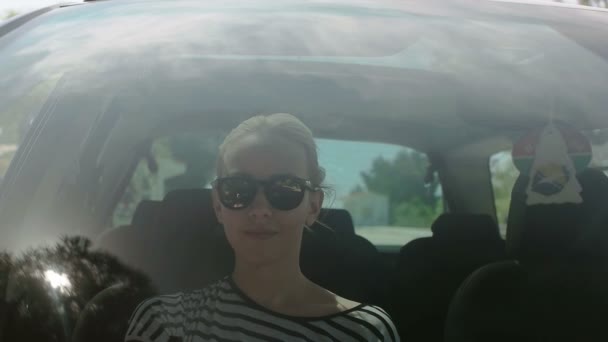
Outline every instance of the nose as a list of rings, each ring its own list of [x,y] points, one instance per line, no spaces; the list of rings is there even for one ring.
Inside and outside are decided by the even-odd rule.
[[[249,207],[249,214],[251,218],[256,219],[266,219],[272,217],[272,207],[267,200],[263,190],[259,189],[253,201]]]

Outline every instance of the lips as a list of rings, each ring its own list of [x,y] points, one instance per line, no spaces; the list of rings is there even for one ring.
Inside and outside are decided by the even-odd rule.
[[[264,230],[252,230],[248,231],[244,231],[243,234],[248,237],[253,239],[260,240],[266,240],[271,238],[278,234],[278,233],[274,231]]]

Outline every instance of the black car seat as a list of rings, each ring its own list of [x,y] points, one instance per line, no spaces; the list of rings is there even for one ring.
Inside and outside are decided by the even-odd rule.
[[[484,341],[503,342],[532,342],[529,332],[535,322],[529,320],[525,308],[528,304],[523,294],[528,280],[528,275],[518,262],[512,260],[494,263],[481,267],[465,280],[456,293],[450,306],[445,327],[445,341],[478,342]]]
[[[504,242],[500,236],[498,226],[489,215],[459,214],[443,214],[432,225],[432,237],[413,240],[401,249],[392,290],[392,304],[389,311],[396,322],[402,338],[408,341],[442,341],[445,319],[451,299],[463,280],[479,267],[505,258]]]
[[[161,242],[165,250],[160,253],[156,252],[156,260],[163,269],[159,275],[159,281],[164,285],[160,288],[166,293],[185,290],[199,289],[231,273],[234,265],[234,257],[233,252],[216,218],[212,203],[211,189],[178,189],[170,192],[164,197],[162,209],[157,220],[156,234],[167,239]]]
[[[151,277],[161,293],[166,293],[199,288],[231,272],[235,258],[214,213],[209,189],[180,189],[168,193],[162,202],[143,201],[138,207],[131,227],[122,227],[104,236],[98,245],[116,255],[128,264],[140,269]],[[301,256],[301,264],[304,274],[319,284],[348,298],[369,302],[373,301],[377,279],[374,275],[382,269],[376,265],[378,253],[374,245],[365,239],[355,234],[353,221],[349,213],[342,209],[322,209],[318,222],[304,232]],[[196,264],[196,272],[192,271]]]
[[[608,264],[608,177],[604,171],[593,169],[588,169],[579,176],[582,188],[584,189],[583,198],[585,202],[582,209],[582,216],[580,232],[571,247],[573,257],[581,259],[580,263],[590,264],[600,266]]]
[[[160,211],[161,205],[161,201],[143,200],[137,206],[132,219],[131,225],[135,227],[149,227],[154,224],[158,215]]]
[[[556,264],[533,270],[513,260],[506,262],[490,264],[480,269],[468,278],[459,289],[450,307],[445,329],[445,342],[476,342],[495,341],[500,342],[521,341],[525,342],[548,341],[562,342],[579,341],[608,341],[608,331],[605,327],[605,319],[608,315],[608,270],[591,265],[577,264]]]
[[[155,224],[162,206],[160,201],[142,200],[137,206],[132,219],[130,225],[118,227],[104,233],[96,239],[94,247],[109,252],[117,257],[122,261],[137,268],[145,258],[141,253],[144,248],[150,235],[143,232],[150,232]]]
[[[354,224],[351,214],[345,209],[330,208],[323,208],[320,213],[318,219],[317,225],[325,225],[325,228],[332,230],[340,237],[351,237],[356,235]]]
[[[522,221],[516,226],[522,230],[513,235],[522,239],[511,245],[518,247],[511,250],[515,259],[506,266],[502,264],[488,265],[471,276],[459,290],[452,303],[446,324],[446,342],[469,342],[507,339],[527,341],[591,341],[608,340],[601,317],[605,317],[608,312],[608,267],[606,255],[608,221],[606,211],[608,203],[608,178],[602,171],[587,169],[576,176],[582,188],[581,196],[584,202],[577,204],[553,204],[526,206],[520,189],[513,189],[521,192],[512,197],[512,209]],[[527,182],[519,180],[520,186]],[[491,279],[502,279],[500,283]],[[503,322],[513,322],[506,326]]]
[[[126,263],[143,271],[147,274],[162,293],[169,293],[200,288],[230,273],[233,266],[233,253],[220,228],[212,208],[210,189],[180,189],[168,193],[158,205],[143,201],[138,207],[131,226],[118,228],[115,232],[108,233],[100,240],[98,246],[114,254]]]
[[[524,187],[514,191],[512,198],[510,211],[519,212],[518,221],[514,219],[509,220],[508,230],[519,229],[518,235],[513,234],[512,239],[519,239],[511,244],[515,247],[510,250],[510,255],[523,263],[542,264],[552,262],[560,262],[571,263],[574,258],[581,258],[595,256],[596,261],[604,249],[597,245],[607,242],[608,235],[605,227],[608,196],[608,178],[605,173],[599,170],[589,168],[580,172],[577,177],[582,189],[581,195],[583,202],[579,204],[570,203],[526,206],[525,201]],[[517,181],[525,186],[528,177],[521,176],[522,181]]]
[[[379,255],[375,246],[363,237],[356,235],[351,215],[345,209],[322,209],[318,222],[304,232],[302,243],[301,258],[301,267],[304,274],[314,282],[342,296],[353,300],[376,304],[379,290],[377,290],[378,282],[382,268],[379,264]]]

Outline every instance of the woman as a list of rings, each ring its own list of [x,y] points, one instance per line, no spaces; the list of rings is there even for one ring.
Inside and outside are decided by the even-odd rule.
[[[289,114],[275,114],[267,116],[259,116],[246,120],[230,133],[220,147],[217,168],[218,179],[214,182],[213,200],[215,212],[235,253],[235,267],[232,275],[201,290],[190,293],[156,297],[141,304],[133,315],[126,341],[397,341],[399,337],[390,318],[382,309],[343,298],[313,283],[302,274],[299,264],[300,248],[303,229],[315,223],[325,197],[321,188],[325,172],[319,167],[316,148],[312,133],[301,121]]]

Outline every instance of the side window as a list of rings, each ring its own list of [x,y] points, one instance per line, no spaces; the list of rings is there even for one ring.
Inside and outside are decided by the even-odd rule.
[[[219,144],[219,137],[197,134],[183,134],[179,135],[162,137],[153,141],[147,154],[141,157],[124,192],[113,213],[113,227],[130,224],[137,205],[144,200],[150,200],[161,201],[167,193],[176,189],[201,188],[209,186],[215,171],[216,152]]]
[[[18,96],[10,98],[0,105],[0,182],[4,177],[9,166],[19,146],[25,137],[32,123],[55,88],[60,79],[60,75],[55,76],[38,82],[25,90]]]
[[[511,151],[502,151],[491,156],[489,164],[491,175],[491,179],[496,210],[497,219],[502,237],[506,236],[506,229],[509,209],[511,198],[511,192],[519,173],[514,164],[512,158]]]
[[[415,238],[432,235],[429,228],[437,216],[443,212],[442,190],[436,176],[428,177],[429,162],[426,154],[401,146],[377,143],[318,139],[320,164],[326,169],[327,176],[326,183],[334,193],[325,200],[326,207],[347,209],[352,215],[357,233],[365,237],[377,245],[391,246],[402,245]]]
[[[592,146],[592,160],[590,166],[596,168],[603,170],[604,172],[608,174],[608,129],[604,129],[602,130],[596,130],[589,133],[588,136],[591,142]]]

